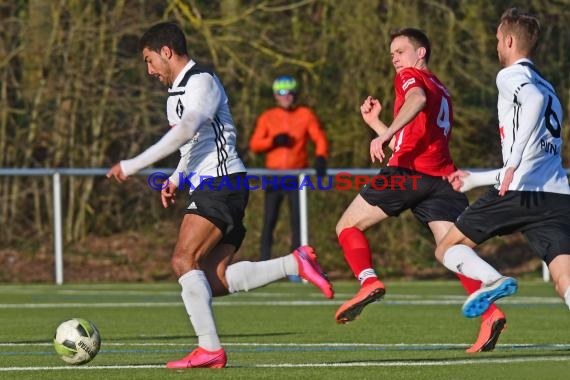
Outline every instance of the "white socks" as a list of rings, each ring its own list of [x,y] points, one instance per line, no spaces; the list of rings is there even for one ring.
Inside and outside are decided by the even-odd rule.
[[[482,281],[483,284],[488,284],[497,280],[503,276],[491,266],[477,255],[475,251],[466,245],[454,245],[445,252],[443,259],[444,266],[453,272],[462,274],[473,279]]]
[[[210,351],[215,351],[221,348],[220,340],[217,333],[211,304],[212,296],[211,289],[204,272],[200,270],[191,270],[180,277],[178,281],[182,287],[181,296],[193,327],[198,339],[198,345],[204,349]]]
[[[204,272],[200,270],[193,270],[181,276],[178,281],[182,287],[181,295],[191,322],[198,339],[198,345],[209,351],[215,351],[221,348],[220,341],[217,332],[211,304],[212,298],[211,289]],[[277,280],[285,278],[290,275],[299,275],[297,262],[293,254],[271,260],[258,262],[240,262],[229,266],[226,271],[226,276],[229,286],[229,292],[248,291],[268,284]]]
[[[570,309],[570,287],[568,287],[565,293],[564,298],[566,304]]]
[[[365,269],[359,273],[358,277],[357,277],[361,284],[362,285],[366,279],[373,277],[377,278],[378,277],[374,269],[370,268],[366,269]]]
[[[247,291],[264,286],[277,280],[282,279],[290,275],[299,275],[297,262],[293,254],[266,261],[254,262],[244,261],[233,264],[227,267],[225,274],[228,284],[230,293],[234,293],[240,291]]]

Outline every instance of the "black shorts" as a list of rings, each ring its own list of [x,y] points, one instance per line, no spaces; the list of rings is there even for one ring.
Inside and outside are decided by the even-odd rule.
[[[388,216],[397,216],[405,210],[410,209],[419,221],[425,225],[433,221],[447,221],[454,222],[468,205],[467,197],[462,193],[454,191],[450,184],[441,177],[430,176],[416,171],[397,167],[385,167],[361,190],[360,194],[369,204],[380,207]]]
[[[249,199],[249,188],[246,184],[246,180],[245,173],[236,173],[221,177],[208,178],[202,181],[190,195],[187,208],[184,213],[199,215],[207,219],[219,228],[223,234],[222,243],[230,244],[239,249],[245,237],[246,230],[243,224],[244,213]]]
[[[474,242],[479,244],[494,236],[510,234],[521,231],[538,256],[548,264],[557,256],[563,254],[570,254],[570,195],[542,192],[520,191],[509,191],[502,197],[498,195],[498,190],[490,187],[489,191],[471,205],[465,211],[458,219],[456,226],[463,234]]]

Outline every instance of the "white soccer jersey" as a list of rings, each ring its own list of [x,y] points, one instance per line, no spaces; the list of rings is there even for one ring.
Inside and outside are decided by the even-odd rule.
[[[498,115],[504,167],[500,174],[500,182],[504,178],[504,174],[507,167],[516,167],[514,178],[508,190],[529,191],[541,191],[566,194],[570,194],[570,189],[565,171],[562,165],[561,154],[562,141],[561,132],[563,115],[562,108],[553,86],[540,75],[528,59],[522,59],[500,71],[497,76],[496,81],[499,93],[498,98]]]
[[[203,116],[205,120],[198,129],[196,134],[189,139],[187,143],[180,147],[181,159],[176,171],[171,175],[171,180],[178,184],[181,178],[188,178],[194,187],[198,186],[202,178],[207,176],[215,177],[247,171],[237,152],[236,130],[228,104],[228,99],[222,84],[217,77],[212,73],[198,69],[192,59],[179,74],[169,90],[169,97],[167,101],[167,114],[169,123],[172,128],[176,128],[184,119],[186,113],[194,112]]]
[[[177,168],[170,178],[174,184],[188,186],[191,192],[207,177],[216,177],[247,171],[236,150],[236,132],[228,104],[228,99],[224,89],[218,78],[212,73],[197,66],[191,59],[174,81],[169,91],[169,97],[167,101],[167,115],[171,129],[156,143],[134,158],[120,162],[123,173],[128,176],[154,163],[179,149],[181,154],[181,158]]]

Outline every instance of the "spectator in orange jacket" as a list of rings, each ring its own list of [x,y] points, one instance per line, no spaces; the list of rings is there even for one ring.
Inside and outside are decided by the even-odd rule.
[[[265,110],[257,120],[257,124],[250,141],[250,149],[256,153],[266,153],[265,168],[282,170],[301,169],[309,167],[307,145],[309,139],[315,143],[315,159],[314,166],[318,176],[326,176],[326,162],[328,155],[328,144],[325,133],[321,127],[318,119],[311,109],[305,106],[296,105],[297,84],[295,79],[290,76],[279,76],[273,83],[273,93],[278,106]],[[289,201],[291,230],[292,238],[291,245],[293,249],[300,246],[300,225],[298,181],[289,176],[283,178],[278,176],[266,184],[264,222],[261,240],[261,260],[268,260],[271,256],[271,249],[273,242],[273,233],[277,220],[282,200],[287,196]]]

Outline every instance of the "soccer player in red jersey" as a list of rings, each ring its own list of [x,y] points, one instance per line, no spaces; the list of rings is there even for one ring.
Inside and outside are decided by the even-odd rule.
[[[406,178],[403,185],[392,189],[381,189],[381,184],[368,183],[344,212],[336,226],[336,232],[346,260],[361,285],[360,291],[338,309],[335,318],[338,323],[346,323],[358,317],[366,305],[382,298],[385,293],[385,286],[378,278],[372,264],[372,256],[364,231],[370,227],[409,208],[419,221],[431,229],[437,245],[456,219],[469,204],[464,194],[456,192],[444,178],[456,170],[449,149],[453,118],[452,102],[448,90],[427,67],[431,52],[429,39],[420,29],[406,28],[392,32],[390,51],[396,74],[394,81],[395,94],[394,119],[388,128],[379,118],[382,108],[380,101],[369,96],[361,106],[362,120],[379,135],[370,144],[370,155],[372,162],[383,161],[385,157],[384,149],[387,144],[393,152],[386,167],[382,168],[379,174],[387,178],[397,176]],[[506,322],[504,314],[493,304],[484,315],[480,333],[476,343],[466,351],[473,352],[492,350]],[[460,279],[467,292],[472,293],[480,288],[481,282],[459,275]]]

